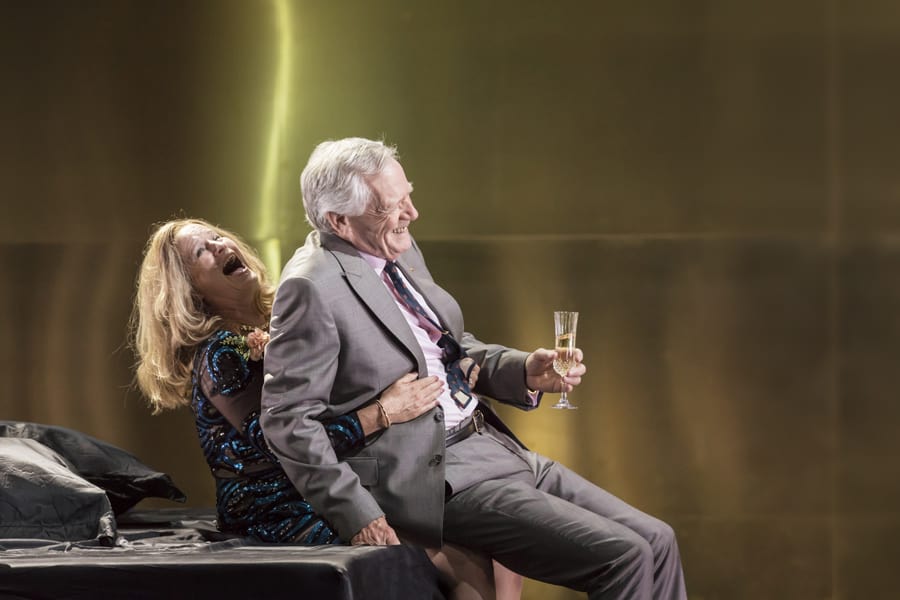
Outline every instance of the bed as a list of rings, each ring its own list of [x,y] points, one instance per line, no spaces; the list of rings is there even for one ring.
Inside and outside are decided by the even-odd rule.
[[[266,545],[250,539],[224,535],[216,530],[213,509],[183,507],[143,510],[137,505],[143,498],[158,497],[184,502],[184,495],[166,474],[155,471],[129,453],[74,430],[32,423],[0,421],[0,598],[28,599],[71,598],[188,598],[245,599],[250,598],[404,599],[443,599],[436,570],[421,549],[410,546],[377,547]]]

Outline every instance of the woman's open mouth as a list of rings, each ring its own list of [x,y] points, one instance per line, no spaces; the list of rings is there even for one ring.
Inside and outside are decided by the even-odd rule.
[[[230,276],[242,270],[247,269],[243,263],[235,253],[229,256],[224,265],[223,270],[224,275]]]

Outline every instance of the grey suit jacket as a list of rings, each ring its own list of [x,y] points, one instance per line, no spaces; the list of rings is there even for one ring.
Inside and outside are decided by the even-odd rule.
[[[261,422],[266,439],[293,483],[315,509],[335,526],[340,536],[347,541],[363,527],[384,514],[391,525],[419,543],[436,548],[441,542],[445,492],[444,479],[445,435],[442,412],[439,407],[410,422],[396,424],[367,440],[367,446],[350,456],[336,457],[320,419],[349,413],[376,399],[390,384],[411,371],[427,376],[425,359],[411,329],[383,282],[350,244],[333,235],[313,232],[285,266],[273,309],[270,342],[266,350]],[[415,285],[446,327],[481,367],[476,393],[528,409],[533,408],[528,398],[524,374],[525,352],[482,343],[464,330],[462,312],[454,298],[434,282],[416,244],[397,260],[411,284]],[[506,429],[490,410],[488,419],[501,428]],[[473,464],[473,476],[477,478],[478,466]]]

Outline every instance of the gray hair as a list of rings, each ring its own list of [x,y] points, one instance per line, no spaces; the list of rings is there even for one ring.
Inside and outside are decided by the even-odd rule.
[[[347,138],[339,140],[331,140],[320,143],[313,151],[300,179],[303,202],[307,220],[312,227],[321,232],[335,233],[327,219],[328,213],[350,216],[361,216],[375,198],[367,179],[382,172],[389,160],[398,158],[396,148],[383,143],[362,138]]]

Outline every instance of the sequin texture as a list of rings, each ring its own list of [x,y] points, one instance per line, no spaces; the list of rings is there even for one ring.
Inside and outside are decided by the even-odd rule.
[[[313,545],[343,543],[328,522],[316,513],[291,483],[265,441],[259,422],[262,370],[260,362],[249,361],[241,349],[241,337],[227,331],[218,331],[198,349],[194,364],[192,406],[201,449],[215,479],[219,528],[225,532],[251,536],[265,542],[289,542]],[[364,440],[361,425],[355,413],[322,422],[337,454],[363,446]],[[232,424],[223,413],[229,411],[233,421],[240,421],[240,429]]]

